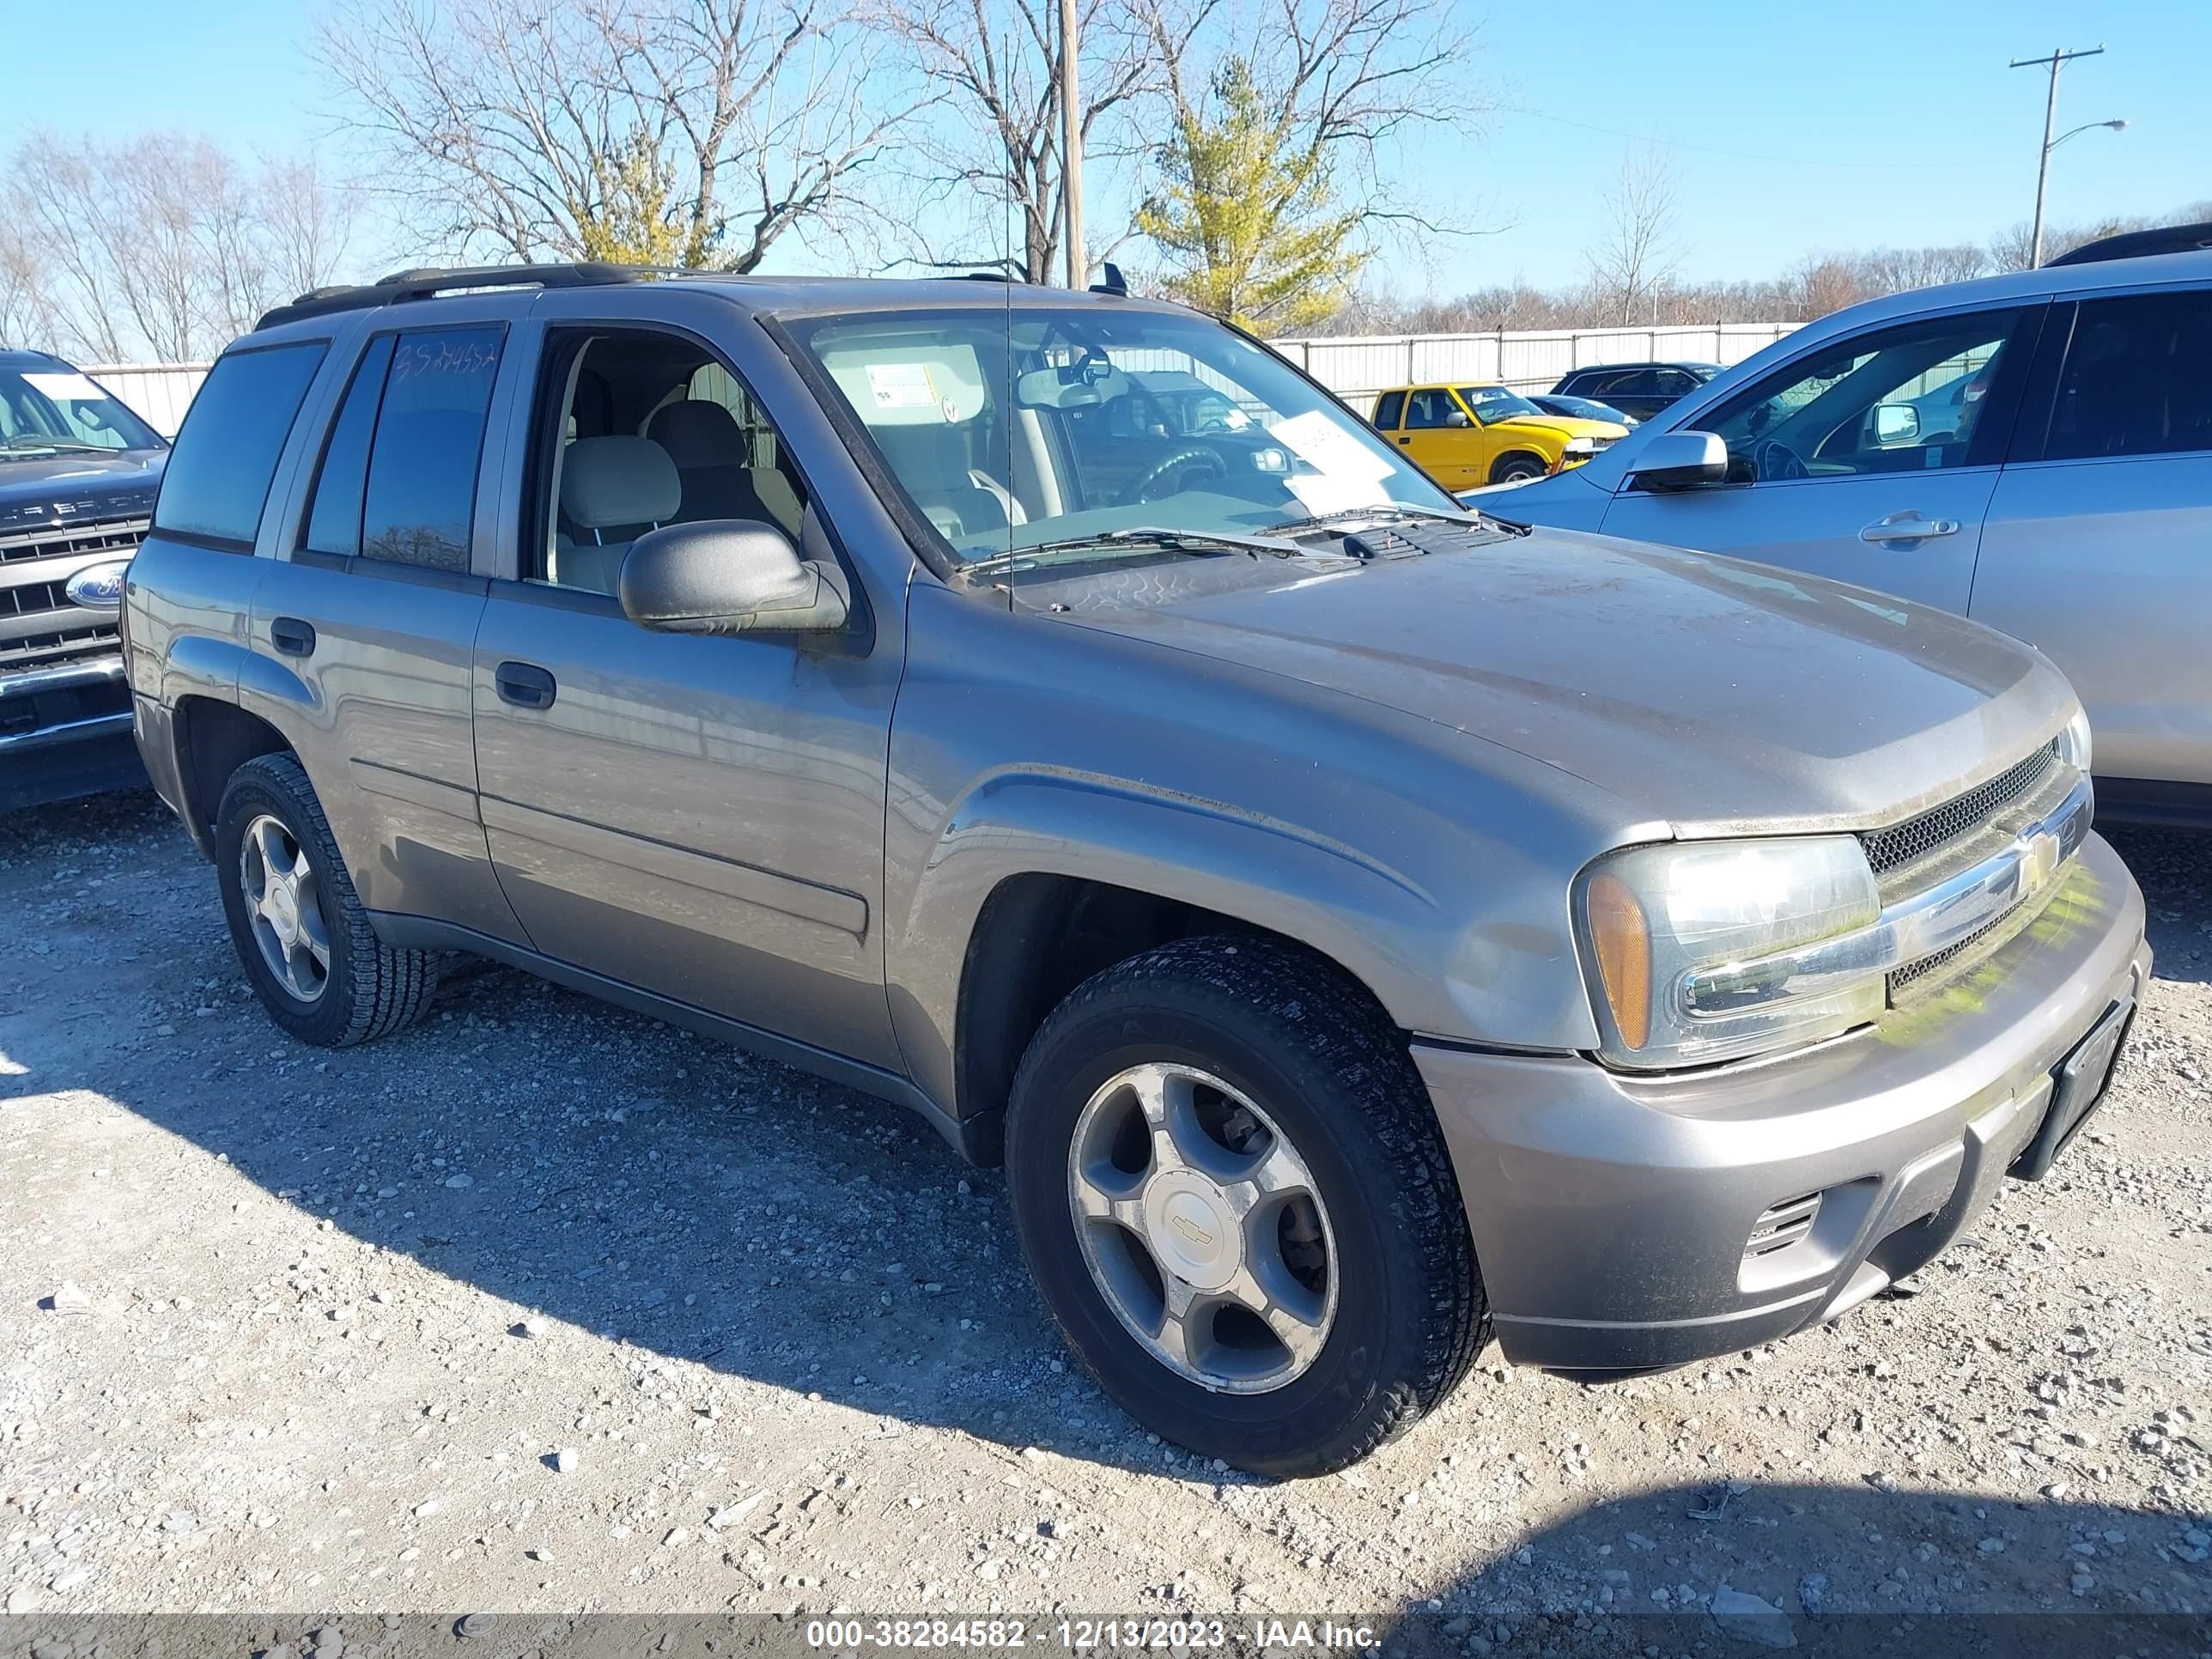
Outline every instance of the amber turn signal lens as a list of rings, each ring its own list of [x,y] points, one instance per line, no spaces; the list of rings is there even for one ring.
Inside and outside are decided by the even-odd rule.
[[[1643,1048],[1650,1033],[1651,955],[1648,924],[1642,906],[1626,882],[1609,872],[1590,880],[1586,896],[1588,922],[1603,986],[1621,1042],[1632,1050]]]

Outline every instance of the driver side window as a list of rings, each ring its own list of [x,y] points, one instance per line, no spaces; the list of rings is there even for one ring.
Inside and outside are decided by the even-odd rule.
[[[1449,389],[1428,388],[1413,392],[1408,401],[1404,424],[1407,430],[1441,428],[1451,424],[1449,416],[1459,410]]]
[[[2007,344],[2025,313],[2014,309],[1921,321],[1826,346],[1774,374],[1722,410],[1708,424],[1727,444],[1731,483],[1777,483],[1993,463],[2002,431],[1979,432]]]

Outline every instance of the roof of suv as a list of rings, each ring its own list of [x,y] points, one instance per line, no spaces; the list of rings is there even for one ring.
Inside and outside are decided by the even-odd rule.
[[[1100,288],[1084,292],[1011,282],[989,274],[919,278],[757,276],[582,263],[403,271],[368,284],[316,289],[262,316],[255,332],[279,330],[314,319],[389,306],[425,303],[460,293],[511,291],[525,301],[546,289],[579,288],[616,289],[653,283],[712,293],[749,312],[789,315],[948,308],[1015,308],[1073,303],[1164,308],[1156,303]]]

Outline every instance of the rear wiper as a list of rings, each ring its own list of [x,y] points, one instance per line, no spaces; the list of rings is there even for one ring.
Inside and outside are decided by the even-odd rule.
[[[1110,550],[1226,550],[1304,560],[1314,557],[1312,551],[1285,538],[1155,526],[1138,526],[1046,541],[972,562],[965,568],[970,572],[1008,568],[1022,561],[1069,553]]]

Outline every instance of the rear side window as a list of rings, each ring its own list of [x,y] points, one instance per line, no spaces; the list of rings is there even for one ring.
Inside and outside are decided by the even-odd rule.
[[[167,463],[154,520],[158,530],[210,540],[248,552],[252,547],[279,459],[311,380],[325,354],[325,342],[233,351],[217,362],[197,395]]]
[[[1394,391],[1384,394],[1377,404],[1372,422],[1378,429],[1393,430],[1399,427],[1406,394],[1401,391]]]
[[[2198,291],[2140,295],[2087,301],[2080,305],[2053,406],[2045,459],[2063,459],[2212,451],[2212,294]]]
[[[371,342],[331,428],[303,542],[313,550],[463,573],[469,568],[471,532],[482,444],[504,334],[496,325],[399,332]]]
[[[359,554],[369,447],[393,349],[393,337],[386,335],[372,340],[356,373],[331,432],[320,466],[302,545],[313,551],[348,556]]]

